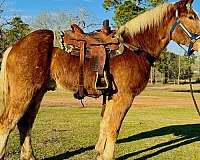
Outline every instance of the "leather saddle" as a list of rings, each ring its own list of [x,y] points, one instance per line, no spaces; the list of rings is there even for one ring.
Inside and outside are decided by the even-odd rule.
[[[73,47],[73,51],[71,52],[73,55],[80,56],[79,71],[79,87],[78,91],[75,95],[75,98],[79,99],[83,99],[87,94],[87,93],[84,88],[84,61],[85,57],[97,60],[97,64],[94,64],[97,66],[95,70],[97,74],[96,79],[95,85],[96,89],[101,90],[107,90],[109,86],[109,81],[106,74],[110,74],[109,67],[107,68],[105,67],[110,65],[109,64],[105,64],[108,58],[111,56],[107,54],[110,53],[118,49],[119,49],[119,42],[117,38],[115,36],[116,31],[115,30],[111,30],[109,26],[109,20],[105,20],[103,23],[103,27],[99,30],[95,32],[89,33],[84,33],[84,32],[78,25],[74,24],[70,25],[72,30],[68,30],[64,31],[64,43],[68,45],[72,45]]]

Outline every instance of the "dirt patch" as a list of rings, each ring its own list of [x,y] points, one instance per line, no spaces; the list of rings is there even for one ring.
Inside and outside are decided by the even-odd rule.
[[[136,97],[134,102],[133,103],[136,107],[140,107],[157,106],[166,107],[164,106],[170,107],[170,106],[172,107],[177,106],[175,107],[180,107],[193,106],[193,102],[191,98],[173,98],[169,97],[163,98],[165,97],[147,96],[139,96],[137,97]],[[200,104],[200,101],[197,102]]]
[[[73,97],[73,93],[71,93],[71,96],[63,96],[59,95],[55,96],[44,96],[43,100],[41,105],[43,106],[54,107],[83,107],[80,101],[76,99]],[[87,97],[83,101],[85,107],[96,107],[101,106],[101,98],[97,99],[95,99]]]
[[[133,103],[134,108],[135,107],[144,107],[155,106],[166,107],[164,106],[171,107],[175,107],[173,106],[180,107],[193,106],[193,102],[190,96],[190,95],[182,97],[176,97],[176,95],[172,94],[169,96],[170,92],[171,94],[172,92],[168,90],[168,92],[163,92],[163,88],[161,87],[159,92],[158,93],[158,88],[153,89],[149,88],[143,92],[149,93],[150,92],[155,94],[156,92],[156,96],[140,95],[136,97]],[[81,102],[73,97],[73,93],[65,90],[59,89],[49,94],[45,95],[42,102],[42,106],[55,107],[59,106],[60,107],[82,107]],[[83,101],[85,107],[101,107],[102,99],[102,98],[97,99],[86,97]],[[198,104],[200,104],[200,100],[197,100]],[[166,96],[163,94],[168,94],[168,96],[164,97]]]

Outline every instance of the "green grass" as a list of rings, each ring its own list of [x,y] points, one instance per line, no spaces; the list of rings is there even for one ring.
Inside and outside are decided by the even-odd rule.
[[[193,108],[187,107],[183,108],[169,107],[161,108],[151,107],[131,108],[124,121],[117,143],[115,156],[118,160],[129,159],[147,159],[147,158],[155,160],[200,160],[200,124],[200,120],[197,116]],[[96,158],[96,154],[94,147],[98,138],[100,118],[100,108],[63,108],[59,107],[55,108],[46,107],[42,107],[38,115],[32,132],[33,146],[35,154],[39,159],[54,160],[61,160],[65,159],[78,160],[87,160]],[[14,130],[10,137],[8,144],[7,159],[11,160],[15,160],[19,159],[19,144],[18,139],[19,139],[17,130]]]
[[[131,159],[144,160],[142,159],[163,160],[200,160],[200,119],[192,106],[185,106],[181,107],[169,106],[162,104],[156,107],[147,105],[149,107],[139,107],[131,108],[126,117],[122,126],[117,143],[115,156],[117,160]],[[41,107],[32,131],[32,142],[35,154],[38,159],[47,160],[62,160],[66,159],[77,160],[85,160],[96,159],[96,154],[94,147],[97,141],[99,133],[99,124],[101,119],[100,114],[101,110],[99,107],[79,108],[67,108],[56,106],[54,107]],[[159,84],[154,86],[150,85],[142,92],[141,96],[154,96],[161,99],[167,97],[176,99],[176,98],[184,100],[186,98],[190,98],[190,92],[173,92],[176,90],[182,91],[190,89],[188,85],[166,85],[164,86]],[[18,160],[20,152],[18,132],[16,128],[11,134],[8,142],[6,159],[11,160]],[[52,97],[65,96],[69,99],[73,95],[70,91],[58,90],[55,92],[48,92],[46,96]],[[195,84],[193,89],[200,89],[200,84]],[[198,100],[200,98],[200,94],[195,94]]]

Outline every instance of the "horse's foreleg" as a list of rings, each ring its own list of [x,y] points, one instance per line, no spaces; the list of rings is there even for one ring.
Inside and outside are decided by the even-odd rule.
[[[28,109],[23,116],[19,121],[17,125],[18,125],[18,127],[20,135],[20,137],[21,152],[20,159],[23,160],[35,160],[35,159],[32,148],[31,141],[31,130],[35,119],[39,109],[41,101],[43,97],[44,93],[41,94],[37,96],[32,99],[30,105],[29,104]]]
[[[115,144],[121,125],[124,118],[126,114],[132,103],[133,99],[132,95],[127,94],[123,94],[123,96],[118,94],[112,99],[114,100],[110,100],[107,105],[105,111],[102,121],[100,125],[100,134],[99,139],[96,146],[96,150],[99,152],[99,156],[98,159],[106,160],[110,160],[113,159]]]

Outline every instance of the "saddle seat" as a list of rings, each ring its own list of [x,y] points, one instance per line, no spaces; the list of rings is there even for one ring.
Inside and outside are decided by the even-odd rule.
[[[88,33],[84,33],[84,32],[78,25],[74,24],[71,25],[72,30],[66,30],[64,33],[64,43],[71,45],[77,48],[80,48],[80,41],[84,41],[86,43],[86,47],[87,51],[85,57],[90,58],[91,58],[91,56],[95,55],[96,51],[94,51],[92,50],[99,47],[97,46],[102,46],[106,49],[113,51],[113,50],[117,50],[119,47],[119,42],[117,38],[113,36],[117,33],[116,32],[115,30],[110,32],[109,33],[106,29],[102,28],[103,29],[96,32]]]

